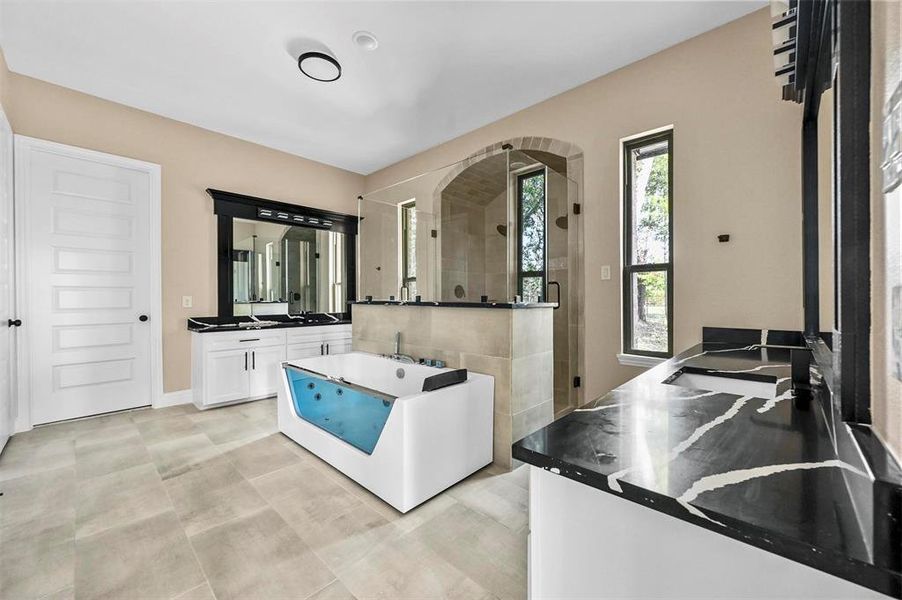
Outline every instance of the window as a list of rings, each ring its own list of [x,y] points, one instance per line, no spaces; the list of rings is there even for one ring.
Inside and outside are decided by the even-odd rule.
[[[417,295],[416,273],[417,269],[416,256],[416,247],[417,221],[415,200],[399,204],[401,229],[401,238],[400,242],[401,248],[401,287],[407,289],[407,298],[412,299]]]
[[[546,177],[544,168],[522,174],[517,177],[518,219],[519,242],[518,247],[518,293],[525,302],[539,302],[543,300],[546,286]]]
[[[660,357],[672,356],[673,284],[672,232],[672,131],[667,131],[624,143],[624,262],[623,269],[624,353]]]

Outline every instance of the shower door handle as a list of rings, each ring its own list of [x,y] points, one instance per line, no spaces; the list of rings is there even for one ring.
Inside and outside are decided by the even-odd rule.
[[[561,288],[559,282],[555,281],[549,281],[546,285],[546,299],[550,294],[550,288],[553,284],[557,289],[557,302],[553,309],[556,310],[560,308],[561,294]]]

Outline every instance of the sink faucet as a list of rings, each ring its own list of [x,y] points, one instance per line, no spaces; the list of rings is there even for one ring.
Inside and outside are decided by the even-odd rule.
[[[400,347],[401,333],[399,330],[395,335],[394,353],[388,357],[392,359],[404,363],[408,363],[413,364],[416,362],[411,356],[400,353]]]

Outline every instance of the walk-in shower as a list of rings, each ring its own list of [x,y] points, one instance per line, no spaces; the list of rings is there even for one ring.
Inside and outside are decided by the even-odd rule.
[[[562,156],[547,150],[511,148],[487,152],[364,195],[359,203],[358,296],[385,300],[459,302],[551,302],[559,305],[554,312],[555,410],[560,413],[577,404],[579,340],[582,230],[580,188],[582,157]]]

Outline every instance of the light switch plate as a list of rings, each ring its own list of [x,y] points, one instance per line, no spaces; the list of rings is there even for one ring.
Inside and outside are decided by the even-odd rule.
[[[193,306],[193,297],[191,296],[182,296],[182,307],[185,308],[192,308]]]
[[[601,279],[604,280],[610,280],[611,278],[611,269],[610,265],[602,265],[601,268]]]

